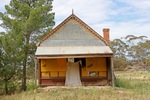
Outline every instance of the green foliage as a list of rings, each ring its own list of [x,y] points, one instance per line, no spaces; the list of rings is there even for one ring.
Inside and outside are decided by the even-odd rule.
[[[16,92],[17,87],[16,83],[15,85],[14,82],[12,82],[8,84],[8,90],[10,94],[12,94]]]
[[[29,80],[27,83],[27,90],[34,90],[36,88],[34,80]]]
[[[150,66],[150,58],[146,58],[144,62],[146,66]]]
[[[113,39],[115,40],[111,41],[111,47],[112,49],[115,54],[114,56],[118,58],[123,58],[121,59],[126,58],[125,55],[126,57],[126,53],[128,46],[123,40],[119,39]]]
[[[6,30],[6,33],[3,32],[2,36],[8,34],[13,34],[12,38],[6,40],[8,41],[13,39],[17,41],[17,42],[14,43],[21,44],[21,46],[15,45],[14,45],[12,40],[11,42],[12,42],[10,45],[5,43],[7,48],[8,48],[8,52],[4,53],[8,56],[9,53],[11,53],[8,58],[9,58],[9,60],[6,59],[7,58],[3,59],[3,61],[7,61],[9,65],[12,65],[8,61],[9,61],[10,60],[11,56],[16,56],[18,55],[17,51],[18,52],[20,53],[18,57],[19,58],[21,58],[21,62],[14,58],[12,59],[11,60],[12,63],[13,61],[20,64],[21,65],[16,64],[17,67],[20,71],[22,68],[22,89],[25,90],[26,90],[26,68],[28,68],[33,60],[30,59],[33,59],[28,56],[30,55],[34,55],[36,47],[36,45],[35,45],[41,36],[42,36],[48,31],[52,29],[55,23],[54,22],[54,14],[52,11],[52,1],[54,0],[11,0],[9,5],[7,5],[5,6],[6,12],[3,12],[5,13],[0,12],[0,20],[2,21],[1,26],[2,27]],[[0,53],[0,57],[2,54],[3,53]],[[3,72],[6,73],[7,70]]]
[[[148,58],[148,52],[150,48],[150,44],[147,43],[148,40],[145,39],[148,37],[144,36],[137,36],[129,35],[125,37],[126,41],[126,42],[129,46],[127,53],[127,55],[129,58],[133,60],[137,63],[142,63],[140,62],[146,58]],[[144,46],[145,45],[147,46]]]
[[[133,88],[131,84],[126,80],[121,80],[123,79],[116,78],[115,81],[115,86],[118,87],[128,89],[132,89]]]
[[[19,89],[18,84],[17,85],[15,81],[11,82],[9,79],[7,86],[8,90],[7,89],[7,93],[6,93],[5,86],[5,82],[3,81],[1,81],[0,88],[0,94],[14,94],[15,93],[20,90],[18,89],[18,87]]]
[[[116,68],[120,70],[121,69],[123,70],[124,69],[128,66],[126,65],[132,65],[136,64],[139,65],[143,65],[143,63],[145,63],[144,67],[145,65],[148,66],[145,64],[148,64],[147,59],[149,59],[150,57],[150,40],[144,39],[148,37],[144,36],[139,36],[129,35],[125,37],[120,39],[115,39],[112,41],[111,42],[111,47],[114,53],[114,68]]]
[[[115,85],[117,87],[126,89],[134,91],[134,92],[142,94],[146,94],[150,93],[150,83],[149,81],[150,77],[150,73],[146,71],[140,72],[136,71],[138,72],[125,72],[121,71],[123,72],[116,72],[116,76]]]
[[[121,88],[128,89],[136,92],[141,94],[145,94],[146,92],[146,95],[149,91],[150,93],[149,89],[150,91],[150,83],[147,81],[139,81],[141,80],[137,81],[139,80],[135,80],[121,79],[117,78],[115,81],[115,86]]]
[[[21,36],[16,36],[15,38],[13,33],[11,34],[7,34],[1,37],[0,48],[0,59],[1,57],[0,64],[0,77],[4,84],[5,89],[5,93],[8,94],[8,92],[12,91],[13,90],[8,90],[11,88],[7,86],[10,86],[10,81],[17,72],[20,65],[20,64],[22,57],[21,43],[20,42]],[[19,48],[16,48],[17,47]]]
[[[94,100],[137,100],[141,99],[148,100],[150,99],[150,78],[150,74],[148,71],[138,72],[130,72],[120,71],[115,73],[117,79],[116,82],[116,86],[118,87],[108,87],[94,86],[76,87],[69,87],[55,86],[57,87],[52,86],[44,88],[38,88],[38,89],[25,92],[17,93],[14,94],[9,96],[0,96],[0,99],[4,100],[8,100],[12,99],[17,100],[56,100],[87,100],[85,99]],[[45,91],[45,90],[49,90],[50,91]]]
[[[114,69],[117,70],[123,70],[127,67],[128,63],[126,60],[127,59],[115,58],[113,59],[114,65]]]
[[[0,79],[0,95],[5,93],[4,87],[3,86],[4,82]]]
[[[128,46],[123,40],[119,39],[114,39],[116,40],[111,41],[111,47],[114,53],[114,66],[115,70],[122,70],[126,68],[127,67],[126,52],[128,48]]]

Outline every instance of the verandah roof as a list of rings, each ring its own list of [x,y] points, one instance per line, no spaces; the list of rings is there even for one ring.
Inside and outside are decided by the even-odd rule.
[[[48,55],[46,56],[51,55],[75,55],[90,54],[113,54],[113,53],[109,46],[65,46],[61,47],[37,47],[37,50],[35,54],[37,56],[43,56],[41,55],[45,56]]]

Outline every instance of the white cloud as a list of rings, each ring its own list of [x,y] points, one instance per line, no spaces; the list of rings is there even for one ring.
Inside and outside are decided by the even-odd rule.
[[[53,9],[56,14],[56,20],[59,20],[61,18],[65,18],[69,16],[71,14],[71,10],[74,9],[74,13],[84,21],[87,22],[92,23],[96,21],[101,21],[105,20],[109,18],[108,16],[112,14],[113,13],[107,13],[111,11],[113,11],[109,8],[110,7],[108,6],[112,4],[111,0],[91,0],[87,2],[87,0],[61,0],[62,1],[60,2],[60,0],[55,0],[54,0],[53,5],[54,3],[54,7]],[[62,2],[63,1],[64,1],[66,2]],[[93,19],[90,19],[91,18]]]
[[[136,0],[115,0],[117,1],[111,0],[93,0],[89,1],[85,0],[60,0],[54,0],[54,11],[56,14],[55,19],[56,17],[56,24],[60,23],[61,22],[67,17],[71,14],[71,9],[74,9],[77,16],[89,25],[95,30],[102,35],[102,29],[105,28],[110,28],[111,35],[111,39],[113,39],[123,37],[130,34],[137,35],[145,35],[150,37],[150,29],[147,27],[150,27],[150,22],[149,24],[150,17],[149,11],[148,11],[144,9],[149,9],[150,4],[149,3],[150,1],[148,0],[144,0],[140,1]],[[119,6],[118,2],[119,3],[123,3],[123,6]]]
[[[93,28],[98,31],[101,35],[103,35],[102,33],[102,29],[106,27],[107,29],[107,27],[110,28],[110,39],[112,40],[116,38],[119,38],[124,37],[130,34],[132,34],[138,36],[142,35],[147,36],[149,36],[150,38],[150,33],[149,33],[150,31],[149,26],[150,28],[150,24],[140,24],[132,22],[119,22],[121,23],[113,22],[104,22],[100,24],[97,24],[93,25]]]
[[[134,15],[145,18],[149,20],[150,18],[150,10],[149,12],[150,8],[150,0],[117,0],[119,1],[127,5],[125,6],[129,8],[129,10],[127,10],[127,13],[132,13],[130,14]]]
[[[149,11],[150,7],[150,0],[54,0],[53,3],[53,12],[54,10],[56,17],[55,15],[56,26],[71,14],[72,9],[74,9],[74,13],[82,20],[90,26],[96,31],[102,35],[102,29],[105,28],[110,28],[110,32],[111,38],[112,39],[123,37],[130,34],[137,35],[145,35],[149,37],[150,39],[150,15]],[[3,0],[3,2],[0,2],[0,10],[4,9],[4,5],[9,3],[10,0]]]

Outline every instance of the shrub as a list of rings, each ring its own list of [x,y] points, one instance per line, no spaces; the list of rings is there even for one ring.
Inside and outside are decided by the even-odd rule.
[[[127,59],[116,58],[115,57],[113,61],[114,63],[114,69],[117,70],[123,70],[127,67],[128,63],[126,60]]]
[[[36,87],[34,81],[35,80],[29,80],[27,83],[27,90],[34,90]]]
[[[8,82],[8,94],[12,94],[15,93],[16,90],[18,86],[15,82]],[[1,81],[0,84],[0,94],[6,94],[5,87],[5,85],[3,81]]]
[[[122,88],[129,89],[133,88],[129,81],[120,79],[118,78],[116,78],[115,81],[115,86],[118,87]]]

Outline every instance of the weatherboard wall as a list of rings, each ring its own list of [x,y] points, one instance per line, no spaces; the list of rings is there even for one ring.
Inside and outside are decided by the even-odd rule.
[[[86,58],[86,67],[84,68],[82,68],[82,76],[89,76],[89,72],[96,72],[97,75],[95,76],[102,77],[106,77],[107,75],[106,59],[105,57],[104,57],[98,57],[94,58]]]
[[[41,62],[41,73],[42,71],[41,77],[65,77],[66,75],[66,59],[62,58],[60,59],[42,59]]]
[[[41,77],[45,78],[56,77],[64,77],[66,76],[67,62],[65,58],[60,58],[62,59],[41,59]],[[107,75],[106,59],[105,57],[101,58],[103,57],[98,57],[96,58],[86,58],[86,65],[85,67],[81,67],[81,78],[82,76],[84,77],[86,76],[87,77],[89,76],[89,72],[98,72],[96,76],[94,77],[106,77]],[[89,66],[90,65],[92,66]]]

